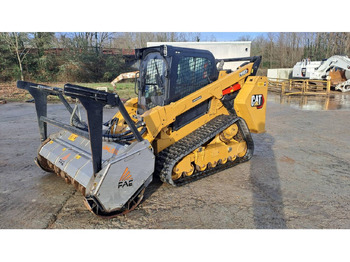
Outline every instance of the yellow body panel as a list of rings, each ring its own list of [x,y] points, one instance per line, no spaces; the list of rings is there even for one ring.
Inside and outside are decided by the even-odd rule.
[[[186,136],[219,115],[225,114],[228,115],[229,113],[220,100],[223,96],[222,91],[236,83],[240,84],[241,88],[238,95],[235,100],[235,109],[238,115],[246,121],[249,127],[252,132],[263,132],[265,129],[265,122],[266,104],[260,110],[255,106],[251,106],[252,95],[263,95],[266,102],[267,88],[267,82],[266,77],[255,76],[246,78],[251,73],[253,62],[246,65],[231,73],[220,70],[218,80],[177,101],[165,106],[157,106],[147,111],[140,117],[146,125],[147,132],[142,136],[151,143],[154,149],[155,153],[158,153]],[[178,116],[201,103],[210,99],[210,107],[207,113],[189,123],[175,132],[170,126]],[[136,122],[135,118],[137,107],[137,97],[126,101],[125,106],[130,115]],[[122,126],[126,126],[123,121],[119,121],[118,126],[115,130],[120,133],[126,130]],[[118,113],[114,116],[122,119],[121,113]]]
[[[267,77],[249,77],[238,94],[235,100],[234,107],[236,111],[238,116],[242,117],[246,122],[251,132],[258,133],[265,132],[266,105],[267,95],[267,86],[268,84]]]

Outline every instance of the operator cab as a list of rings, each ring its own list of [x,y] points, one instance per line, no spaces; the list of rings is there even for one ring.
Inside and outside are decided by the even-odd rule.
[[[163,106],[176,101],[192,93],[218,79],[218,71],[216,67],[215,59],[211,52],[204,50],[185,48],[164,45],[160,46],[138,49],[135,50],[136,59],[140,60],[139,76],[136,82],[138,91],[138,114],[142,114],[146,111],[156,106]]]

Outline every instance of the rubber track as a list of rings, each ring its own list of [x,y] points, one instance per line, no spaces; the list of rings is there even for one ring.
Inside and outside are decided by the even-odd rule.
[[[243,119],[231,114],[232,115],[220,115],[199,128],[187,136],[162,151],[157,155],[156,168],[156,172],[160,177],[161,180],[175,186],[180,186],[195,181],[236,165],[237,164],[247,161],[252,157],[254,149],[254,144],[251,135],[247,126]],[[247,144],[247,152],[242,158],[238,157],[233,161],[228,161],[224,164],[219,164],[213,168],[208,168],[203,171],[195,171],[191,176],[183,177],[173,181],[171,177],[173,168],[179,160],[192,152],[199,147],[202,146],[234,123],[237,123],[238,129],[238,134],[233,138],[239,141],[245,140]]]

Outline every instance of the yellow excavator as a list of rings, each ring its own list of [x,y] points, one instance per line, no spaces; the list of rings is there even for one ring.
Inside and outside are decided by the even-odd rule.
[[[135,92],[139,96],[122,103],[118,95],[77,85],[67,84],[62,88],[53,87],[22,81],[17,81],[17,87],[28,90],[35,100],[41,142],[35,162],[45,171],[54,172],[76,187],[84,196],[84,202],[88,209],[98,216],[111,217],[129,212],[141,202],[145,190],[155,176],[159,176],[162,181],[179,187],[248,160],[253,156],[254,144],[250,132],[260,133],[265,131],[265,124],[267,89],[268,82],[266,77],[256,75],[262,56],[216,59],[210,51],[162,45],[163,46],[135,49],[135,57],[139,62],[139,71],[135,83]],[[47,116],[47,95],[57,95],[71,115],[69,123],[60,122]],[[106,104],[119,109],[111,120],[103,123],[103,108]],[[223,69],[225,62],[240,62],[240,66],[234,71]],[[62,130],[48,136],[47,131],[47,124],[58,126]],[[76,111],[81,104],[85,109],[87,122],[82,119]],[[68,96],[80,102],[73,107],[66,101]]]

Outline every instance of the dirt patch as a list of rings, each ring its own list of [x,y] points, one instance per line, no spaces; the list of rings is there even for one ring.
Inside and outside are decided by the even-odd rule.
[[[25,90],[17,88],[16,82],[8,82],[6,83],[0,83],[0,105],[1,104],[8,102],[25,102],[32,99],[32,96]],[[108,92],[113,92],[117,91],[118,95],[123,99],[126,100],[132,97],[135,97],[134,90],[134,83],[118,83],[116,88],[113,89],[110,83],[72,83],[75,84],[92,88],[96,88],[100,87],[107,88]],[[58,87],[63,88],[66,82],[49,82],[47,83],[41,83],[48,86]],[[48,102],[57,102],[60,100],[55,96],[48,96]],[[73,102],[73,100],[69,98],[65,98],[70,102]],[[3,103],[1,101],[5,101]]]
[[[0,104],[2,104],[1,101],[24,101],[30,98],[30,94],[24,90],[18,89],[16,86],[16,82],[11,82],[7,83],[0,83]]]
[[[0,104],[4,104],[7,102],[28,102],[32,100],[33,98],[29,93],[28,91],[21,89],[17,88],[16,83],[17,82],[10,82],[6,83],[0,83]],[[45,85],[50,86],[59,87],[63,88],[63,87],[65,83],[58,82],[54,82],[52,83],[45,83]],[[57,102],[60,100],[55,96],[48,96],[48,101],[51,102]],[[74,101],[68,97],[68,101],[70,102]]]
[[[295,162],[295,160],[289,157],[285,156],[284,156],[280,158],[280,161],[292,164],[296,163]]]

